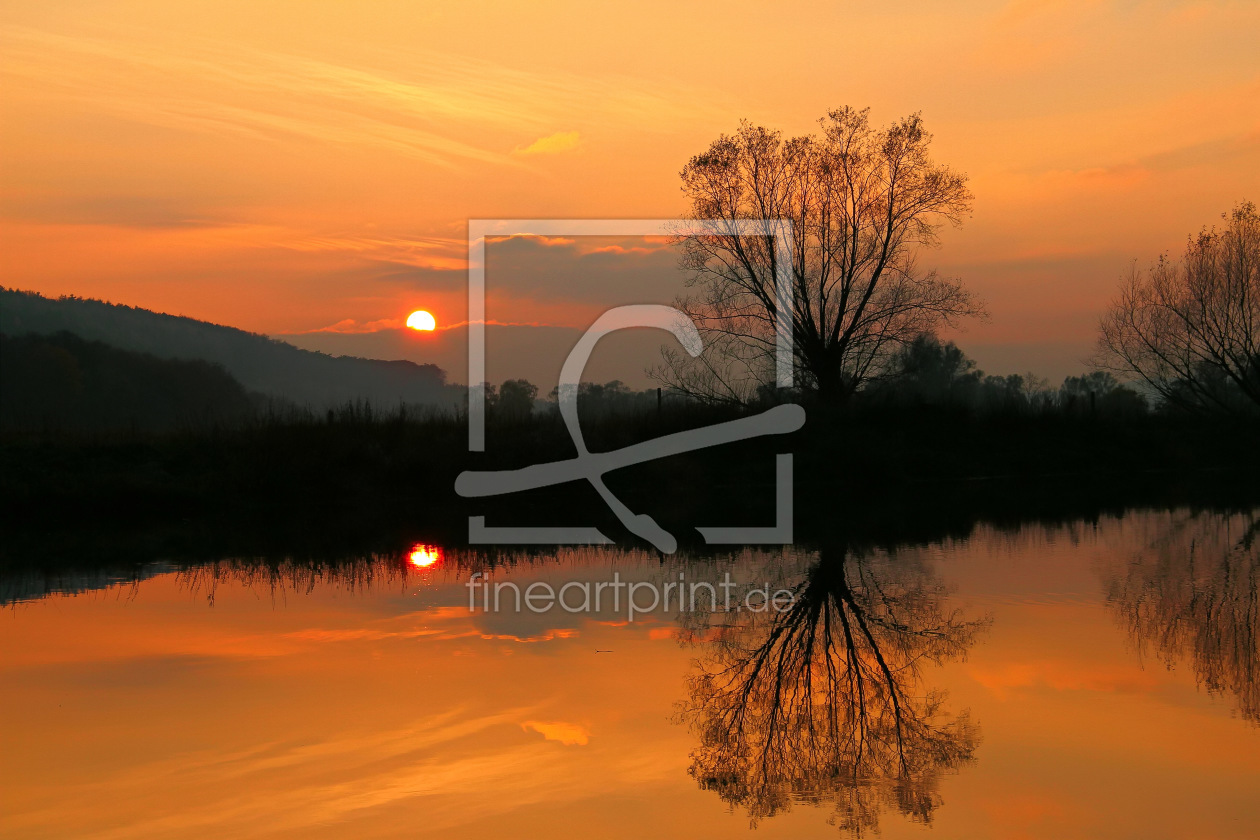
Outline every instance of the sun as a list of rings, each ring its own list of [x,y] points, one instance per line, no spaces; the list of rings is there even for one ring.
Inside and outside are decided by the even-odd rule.
[[[408,317],[406,322],[406,326],[412,329],[420,331],[433,331],[436,327],[436,321],[433,315],[427,311],[423,310],[418,310],[411,313]]]

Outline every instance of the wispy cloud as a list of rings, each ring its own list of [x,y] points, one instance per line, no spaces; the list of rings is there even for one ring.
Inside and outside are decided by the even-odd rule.
[[[539,138],[526,146],[518,147],[512,153],[516,155],[523,156],[557,154],[575,150],[581,146],[582,139],[579,131],[563,131]]]
[[[20,833],[55,828],[65,835],[106,840],[204,835],[263,838],[280,833],[303,835],[340,822],[355,836],[396,835],[399,807],[411,807],[406,816],[422,814],[428,831],[466,825],[472,817],[482,818],[545,802],[562,807],[571,802],[598,797],[610,787],[651,784],[682,772],[676,762],[663,761],[656,743],[637,744],[615,754],[599,753],[575,764],[573,754],[524,734],[533,730],[551,741],[576,745],[589,741],[589,730],[576,724],[531,720],[540,708],[519,706],[493,711],[452,709],[387,729],[331,731],[299,743],[275,741],[242,748],[229,744],[135,765],[118,774],[66,788],[72,796],[110,803],[145,804],[123,810],[68,810],[53,803],[4,818],[5,827]]]
[[[275,240],[278,246],[301,252],[349,254],[379,262],[439,271],[465,271],[467,262],[465,241],[433,237],[415,238],[392,236],[349,236],[297,235]]]
[[[371,333],[389,329],[402,329],[406,325],[402,319],[386,319],[364,322],[357,321],[353,319],[344,319],[333,324],[307,332],[314,333],[324,332],[328,333],[351,334]]]
[[[345,319],[329,326],[294,334],[295,335],[306,335],[320,333],[353,334],[365,334],[388,330],[401,330],[405,328],[403,319],[385,319],[373,321],[357,321],[353,319]],[[534,327],[566,327],[570,325],[537,321],[514,321],[486,320],[477,322],[489,326]],[[469,327],[472,322],[465,320],[453,323],[438,324],[436,328],[438,332]]]
[[[177,48],[164,42],[159,33],[136,31],[65,35],[12,25],[0,37],[5,57],[0,73],[11,96],[60,99],[136,121],[192,131],[243,135],[256,139],[297,139],[374,148],[446,166],[464,161],[519,166],[516,155],[502,152],[495,139],[527,131],[535,133],[568,114],[584,113],[601,122],[669,125],[685,107],[692,118],[697,115],[692,103],[706,99],[623,77],[584,77],[526,72],[492,63],[423,50],[391,59],[389,69],[359,67],[206,39],[181,39]],[[519,150],[521,155],[567,151],[580,143],[579,131],[567,131],[545,136]]]

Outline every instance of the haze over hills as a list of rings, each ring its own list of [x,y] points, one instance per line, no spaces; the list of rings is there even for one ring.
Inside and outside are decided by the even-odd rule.
[[[462,403],[465,389],[447,384],[445,371],[436,365],[329,355],[299,348],[279,340],[225,326],[103,301],[68,297],[49,299],[35,293],[0,288],[0,332],[8,336],[70,334],[125,350],[147,354],[160,359],[201,360],[219,365],[248,390],[320,410],[360,399],[387,408],[403,403],[451,408]]]
[[[465,383],[468,377],[468,333],[466,324],[421,334],[405,329],[383,329],[370,332],[339,333],[326,331],[278,335],[283,340],[302,348],[327,353],[373,358],[430,359],[448,372],[450,381]],[[556,387],[563,363],[585,331],[575,327],[488,323],[486,327],[485,380],[496,386],[509,379],[525,379],[537,385],[543,396]],[[582,375],[583,381],[603,383],[616,379],[635,389],[657,387],[646,371],[661,363],[661,346],[670,346],[681,352],[681,345],[664,330],[633,328],[608,333],[599,340]]]

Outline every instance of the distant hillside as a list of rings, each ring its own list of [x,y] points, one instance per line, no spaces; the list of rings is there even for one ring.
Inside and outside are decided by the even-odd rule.
[[[319,409],[355,400],[368,400],[385,408],[402,402],[447,407],[462,401],[463,390],[446,384],[445,372],[435,365],[328,355],[299,348],[262,335],[179,316],[166,315],[134,307],[72,297],[50,299],[34,293],[0,288],[0,333],[15,336],[30,334],[49,335],[65,332],[127,350],[167,359],[200,359],[220,365],[246,389]]]
[[[0,607],[27,601],[35,601],[53,594],[74,594],[102,590],[114,586],[131,584],[177,570],[173,566],[163,563],[132,564],[115,568],[103,564],[98,568],[90,568],[82,571],[46,572],[36,569],[24,569],[0,576]]]
[[[59,429],[101,431],[133,428],[154,431],[197,426],[213,420],[229,421],[247,415],[255,405],[246,390],[220,366],[201,360],[159,359],[151,355],[120,349],[63,332],[53,336],[28,335],[17,337],[0,335],[0,427],[27,429]]]

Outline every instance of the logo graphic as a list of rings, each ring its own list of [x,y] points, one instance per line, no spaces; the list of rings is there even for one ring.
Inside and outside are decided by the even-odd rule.
[[[590,453],[582,436],[577,413],[578,386],[586,363],[600,338],[618,329],[650,327],[670,331],[693,358],[703,351],[701,335],[687,316],[674,307],[644,304],[617,307],[602,314],[574,346],[562,368],[557,395],[561,416],[578,452],[575,458],[505,471],[465,471],[458,476],[454,489],[463,497],[495,496],[580,480],[589,481],[627,530],[668,554],[677,550],[677,539],[647,515],[634,513],[606,487],[602,476],[613,470],[678,454],[762,436],[789,433],[803,426],[805,411],[796,404],[782,404],[755,415],[669,435],[608,452]],[[776,269],[776,386],[792,387],[791,278],[791,221],[772,219],[695,221],[661,220],[473,220],[469,222],[469,452],[485,450],[485,239],[497,236],[619,236],[704,235],[773,237]],[[707,544],[792,543],[792,454],[777,454],[776,459],[776,524],[768,527],[696,527]],[[614,542],[594,527],[487,527],[484,516],[469,517],[470,544],[608,544]]]

